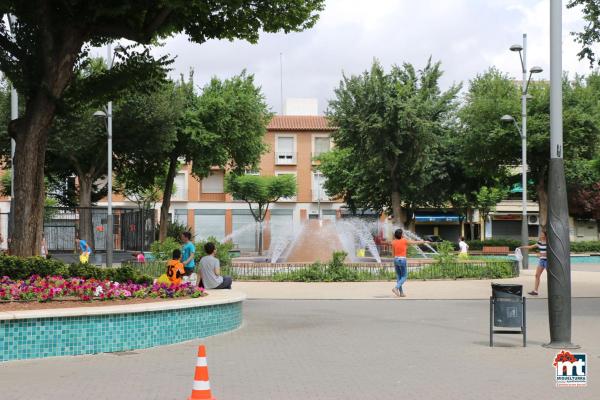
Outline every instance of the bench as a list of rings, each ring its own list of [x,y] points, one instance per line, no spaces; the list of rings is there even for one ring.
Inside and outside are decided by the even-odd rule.
[[[509,253],[510,251],[508,246],[483,246],[482,253],[483,254],[501,254],[505,255]]]

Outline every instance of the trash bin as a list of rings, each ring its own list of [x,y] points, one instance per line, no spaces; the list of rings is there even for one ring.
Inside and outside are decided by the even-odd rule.
[[[494,304],[494,325],[498,327],[512,327],[517,328],[522,326],[523,318],[523,309],[522,298],[523,286],[516,284],[496,284],[492,283],[492,296],[495,301]]]

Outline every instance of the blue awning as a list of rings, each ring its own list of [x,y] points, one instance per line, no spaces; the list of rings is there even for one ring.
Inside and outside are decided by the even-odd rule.
[[[458,215],[448,214],[430,214],[428,215],[416,215],[415,218],[416,222],[454,222],[458,223],[460,220]]]

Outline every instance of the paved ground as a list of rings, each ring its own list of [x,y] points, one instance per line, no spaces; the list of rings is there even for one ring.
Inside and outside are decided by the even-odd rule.
[[[306,283],[283,282],[234,282],[235,289],[245,292],[249,299],[393,299],[392,289],[394,282]],[[489,299],[491,292],[490,286],[492,282],[513,283],[522,284],[525,292],[533,290],[535,270],[530,270],[521,271],[521,276],[513,279],[495,280],[455,280],[424,281],[410,280],[406,282],[405,290],[410,299]],[[572,296],[581,298],[600,297],[600,266],[589,265],[572,270]],[[547,298],[547,288],[546,273],[543,273],[540,288],[540,298]]]
[[[528,303],[529,346],[522,349],[518,335],[497,337],[498,347],[488,348],[488,302],[480,300],[385,300],[341,301],[295,300],[252,300],[245,303],[245,325],[233,333],[206,339],[213,395],[220,400],[259,400],[410,399],[600,399],[600,299],[574,299],[573,304],[573,337],[587,354],[590,367],[590,385],[586,388],[554,388],[552,363],[554,352],[540,346],[548,340],[547,300],[535,299]],[[33,399],[92,400],[185,399],[190,394],[198,341],[135,352],[14,362],[0,364],[0,398],[10,400]]]

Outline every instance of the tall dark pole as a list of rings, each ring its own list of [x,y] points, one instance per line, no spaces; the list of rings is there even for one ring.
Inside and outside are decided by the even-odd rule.
[[[569,221],[565,175],[564,171],[563,148],[562,91],[562,0],[550,0],[550,79],[551,83],[550,104],[550,156],[548,189],[549,195],[548,220],[548,299],[550,334],[550,343],[545,347],[556,348],[578,348],[571,341],[571,289],[570,256]]]

